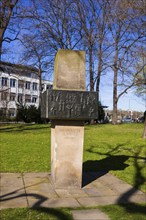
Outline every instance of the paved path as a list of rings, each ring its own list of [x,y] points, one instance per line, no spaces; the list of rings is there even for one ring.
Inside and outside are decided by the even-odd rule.
[[[10,208],[25,207],[33,207],[31,208],[44,207],[52,208],[65,207],[75,208],[80,207],[88,207],[100,205],[114,204],[127,203],[129,202],[142,203],[146,202],[146,194],[140,191],[135,189],[130,185],[120,180],[112,175],[108,173],[99,173],[87,173],[83,175],[83,184],[84,186],[80,189],[54,189],[49,173],[1,173],[1,179],[0,183],[1,187],[1,204],[0,209]],[[80,220],[84,219],[83,216],[86,212],[86,217],[88,216],[90,220],[101,219],[108,219],[108,217],[96,209],[97,210],[84,210],[72,211],[75,220]],[[102,215],[102,218],[97,218],[97,214],[98,216]]]

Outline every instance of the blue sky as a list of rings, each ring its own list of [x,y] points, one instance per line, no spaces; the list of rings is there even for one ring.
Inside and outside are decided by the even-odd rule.
[[[118,109],[127,110],[129,110],[143,112],[146,110],[146,101],[143,100],[135,95],[134,96],[134,91],[132,92],[128,92],[128,93],[123,95],[119,100],[118,105]],[[112,110],[113,107],[111,106],[113,105],[112,100],[112,87],[110,87],[104,86],[100,91],[100,98],[102,105],[104,105],[108,106],[108,109],[111,110]]]
[[[133,87],[132,89],[127,92],[127,93],[120,97],[118,104],[118,109],[127,110],[129,110],[143,112],[146,110],[146,94],[145,96],[145,100],[143,100],[135,95],[135,90]],[[100,100],[102,104],[108,106],[108,109],[111,110],[113,109],[113,103],[112,99],[113,95],[113,91],[112,85],[109,80],[109,76],[108,78],[104,76],[102,79],[100,89]]]

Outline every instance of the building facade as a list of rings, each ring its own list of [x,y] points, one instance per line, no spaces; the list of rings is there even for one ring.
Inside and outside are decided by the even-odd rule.
[[[28,106],[33,105],[37,107],[39,106],[40,99],[40,95],[41,91],[44,92],[47,88],[50,89],[52,88],[52,81],[43,80],[42,79],[40,84],[40,80],[38,76],[38,69],[32,67],[14,64],[9,63],[5,62],[0,62],[0,114],[4,114],[8,117],[15,117],[17,112],[17,104],[22,104]]]

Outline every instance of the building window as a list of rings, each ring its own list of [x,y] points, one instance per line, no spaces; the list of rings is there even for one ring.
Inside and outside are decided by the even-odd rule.
[[[23,102],[23,95],[22,94],[18,94],[18,102],[21,103]]]
[[[10,117],[14,117],[15,115],[15,109],[9,109],[9,115]]]
[[[23,88],[24,86],[24,82],[20,80],[19,80],[18,84],[18,88]]]
[[[16,80],[14,79],[10,79],[10,87],[15,87],[16,85]]]
[[[8,84],[8,78],[4,77],[2,77],[2,86],[7,86]]]
[[[37,101],[37,97],[32,97],[32,103],[36,103]]]
[[[8,93],[4,92],[2,92],[1,95],[1,100],[3,101],[7,101]]]
[[[10,79],[10,87],[15,87],[16,85],[16,80],[14,79]]]
[[[16,94],[14,93],[10,93],[10,101],[15,101]]]
[[[4,117],[6,117],[7,113],[6,115],[7,111],[7,108],[1,108],[0,111],[1,111],[1,115]]]
[[[33,90],[37,90],[37,83],[33,83]]]
[[[26,89],[30,90],[30,85],[32,84],[28,81],[26,81],[25,86]]]
[[[30,103],[31,101],[31,96],[29,95],[25,95],[25,101],[26,103]]]

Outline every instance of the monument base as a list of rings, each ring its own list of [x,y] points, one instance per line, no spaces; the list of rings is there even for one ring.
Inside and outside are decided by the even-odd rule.
[[[83,150],[84,130],[84,126],[83,121],[68,121],[54,120],[52,121],[51,132],[51,175],[55,188],[81,188],[82,182],[82,164]]]

